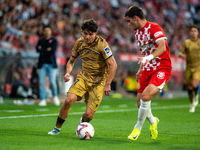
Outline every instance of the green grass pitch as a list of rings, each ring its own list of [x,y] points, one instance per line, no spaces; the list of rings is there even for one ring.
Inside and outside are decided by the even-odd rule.
[[[134,150],[132,149],[141,150],[177,150],[181,149],[186,150],[195,150],[200,149],[200,107],[198,106],[195,113],[189,113],[189,102],[187,97],[175,98],[170,100],[162,99],[152,99],[152,111],[154,115],[159,118],[160,122],[158,125],[158,140],[152,141],[150,137],[149,122],[146,120],[139,138],[135,141],[130,141],[126,138],[131,132],[137,121],[138,110],[136,106],[136,99],[120,98],[115,98],[105,97],[102,102],[93,119],[90,123],[94,126],[95,130],[94,137],[90,140],[80,140],[75,136],[75,131],[85,107],[85,103],[77,103],[73,104],[68,117],[63,126],[59,135],[55,136],[47,135],[48,132],[54,128],[60,107],[54,106],[54,104],[50,103],[45,107],[39,107],[37,102],[33,105],[25,105],[19,106],[13,104],[13,99],[4,99],[4,103],[0,105],[0,149],[3,150],[119,150]]]

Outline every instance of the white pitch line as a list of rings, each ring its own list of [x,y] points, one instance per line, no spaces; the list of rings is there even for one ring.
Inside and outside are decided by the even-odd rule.
[[[24,112],[24,110],[3,110],[0,112],[10,112],[8,113],[17,112]]]
[[[52,116],[56,116],[59,114],[57,113],[55,114],[47,114],[35,115],[19,116],[14,116],[4,117],[0,117],[0,119],[16,118],[24,118],[37,117],[41,117]],[[174,109],[183,108],[187,108],[190,106],[186,105],[174,105],[176,106],[172,105],[174,106],[168,106],[156,107],[152,107],[152,110],[156,110],[169,109]],[[108,110],[104,110],[98,111],[95,113],[106,113],[121,112],[136,111],[138,111],[138,108],[133,108],[131,109],[124,109]],[[72,112],[74,113],[69,113],[69,115],[79,115],[84,113],[82,112]]]
[[[128,105],[126,104],[120,104],[122,105],[118,105],[118,107],[123,108],[128,107]]]
[[[101,105],[98,107],[103,108],[110,108],[110,105]]]
[[[49,111],[49,109],[36,109],[36,111]]]

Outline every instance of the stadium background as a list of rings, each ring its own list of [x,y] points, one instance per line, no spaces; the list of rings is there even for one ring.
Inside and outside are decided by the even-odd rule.
[[[44,25],[51,25],[53,32],[53,36],[58,40],[57,57],[57,61],[59,65],[57,77],[59,88],[65,86],[62,79],[65,72],[65,65],[67,60],[70,56],[71,50],[75,41],[81,36],[80,26],[83,20],[92,18],[96,20],[99,26],[98,34],[105,38],[109,44],[114,54],[118,64],[118,69],[114,81],[118,82],[116,87],[120,87],[122,82],[129,71],[135,72],[138,68],[137,61],[137,57],[139,54],[138,48],[134,38],[133,30],[125,23],[124,13],[130,5],[138,5],[143,9],[146,19],[149,21],[157,22],[163,29],[168,39],[167,39],[170,49],[172,59],[173,69],[172,77],[168,83],[169,90],[184,90],[184,76],[185,62],[178,58],[178,53],[181,48],[183,41],[189,37],[188,26],[191,24],[196,24],[200,29],[200,0],[194,0],[138,0],[81,0],[77,1],[73,0],[0,0],[0,86],[1,94],[3,93],[10,94],[12,85],[16,77],[19,76],[20,80],[30,87],[30,81],[33,68],[36,64],[38,55],[35,50],[35,46],[39,38],[42,37],[42,30]],[[73,70],[72,74],[74,78],[81,68],[81,61],[79,58]],[[59,91],[61,95],[65,93],[64,89]]]

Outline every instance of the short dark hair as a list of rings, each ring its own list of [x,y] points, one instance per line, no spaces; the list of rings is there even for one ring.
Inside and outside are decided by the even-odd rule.
[[[45,28],[50,28],[50,30],[52,30],[50,26],[49,25],[45,25],[44,27],[43,25],[43,30],[45,30]]]
[[[86,20],[82,23],[81,28],[83,30],[87,30],[93,32],[97,32],[98,26],[95,20],[91,19],[87,20]]]
[[[133,6],[129,7],[130,8],[126,11],[125,16],[126,18],[126,16],[131,17],[135,16],[135,15],[139,17],[141,19],[145,19],[144,13],[143,12],[141,8],[137,6]]]
[[[190,25],[189,28],[190,31],[192,28],[196,28],[199,32],[198,26],[196,25]]]

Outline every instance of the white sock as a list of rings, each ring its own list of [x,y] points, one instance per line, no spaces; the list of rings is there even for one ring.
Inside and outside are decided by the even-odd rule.
[[[150,103],[150,108],[148,113],[147,114],[147,120],[148,120],[150,124],[154,124],[155,122],[154,116],[153,115],[151,111],[151,100]]]
[[[152,101],[143,101],[141,98],[140,103],[141,101],[140,106],[138,112],[138,119],[137,123],[134,128],[138,128],[136,129],[141,130],[144,122],[147,116],[150,111],[150,102]]]
[[[148,120],[151,125],[155,123],[155,120],[153,115],[151,111],[151,107],[150,110],[147,116],[147,118]]]

